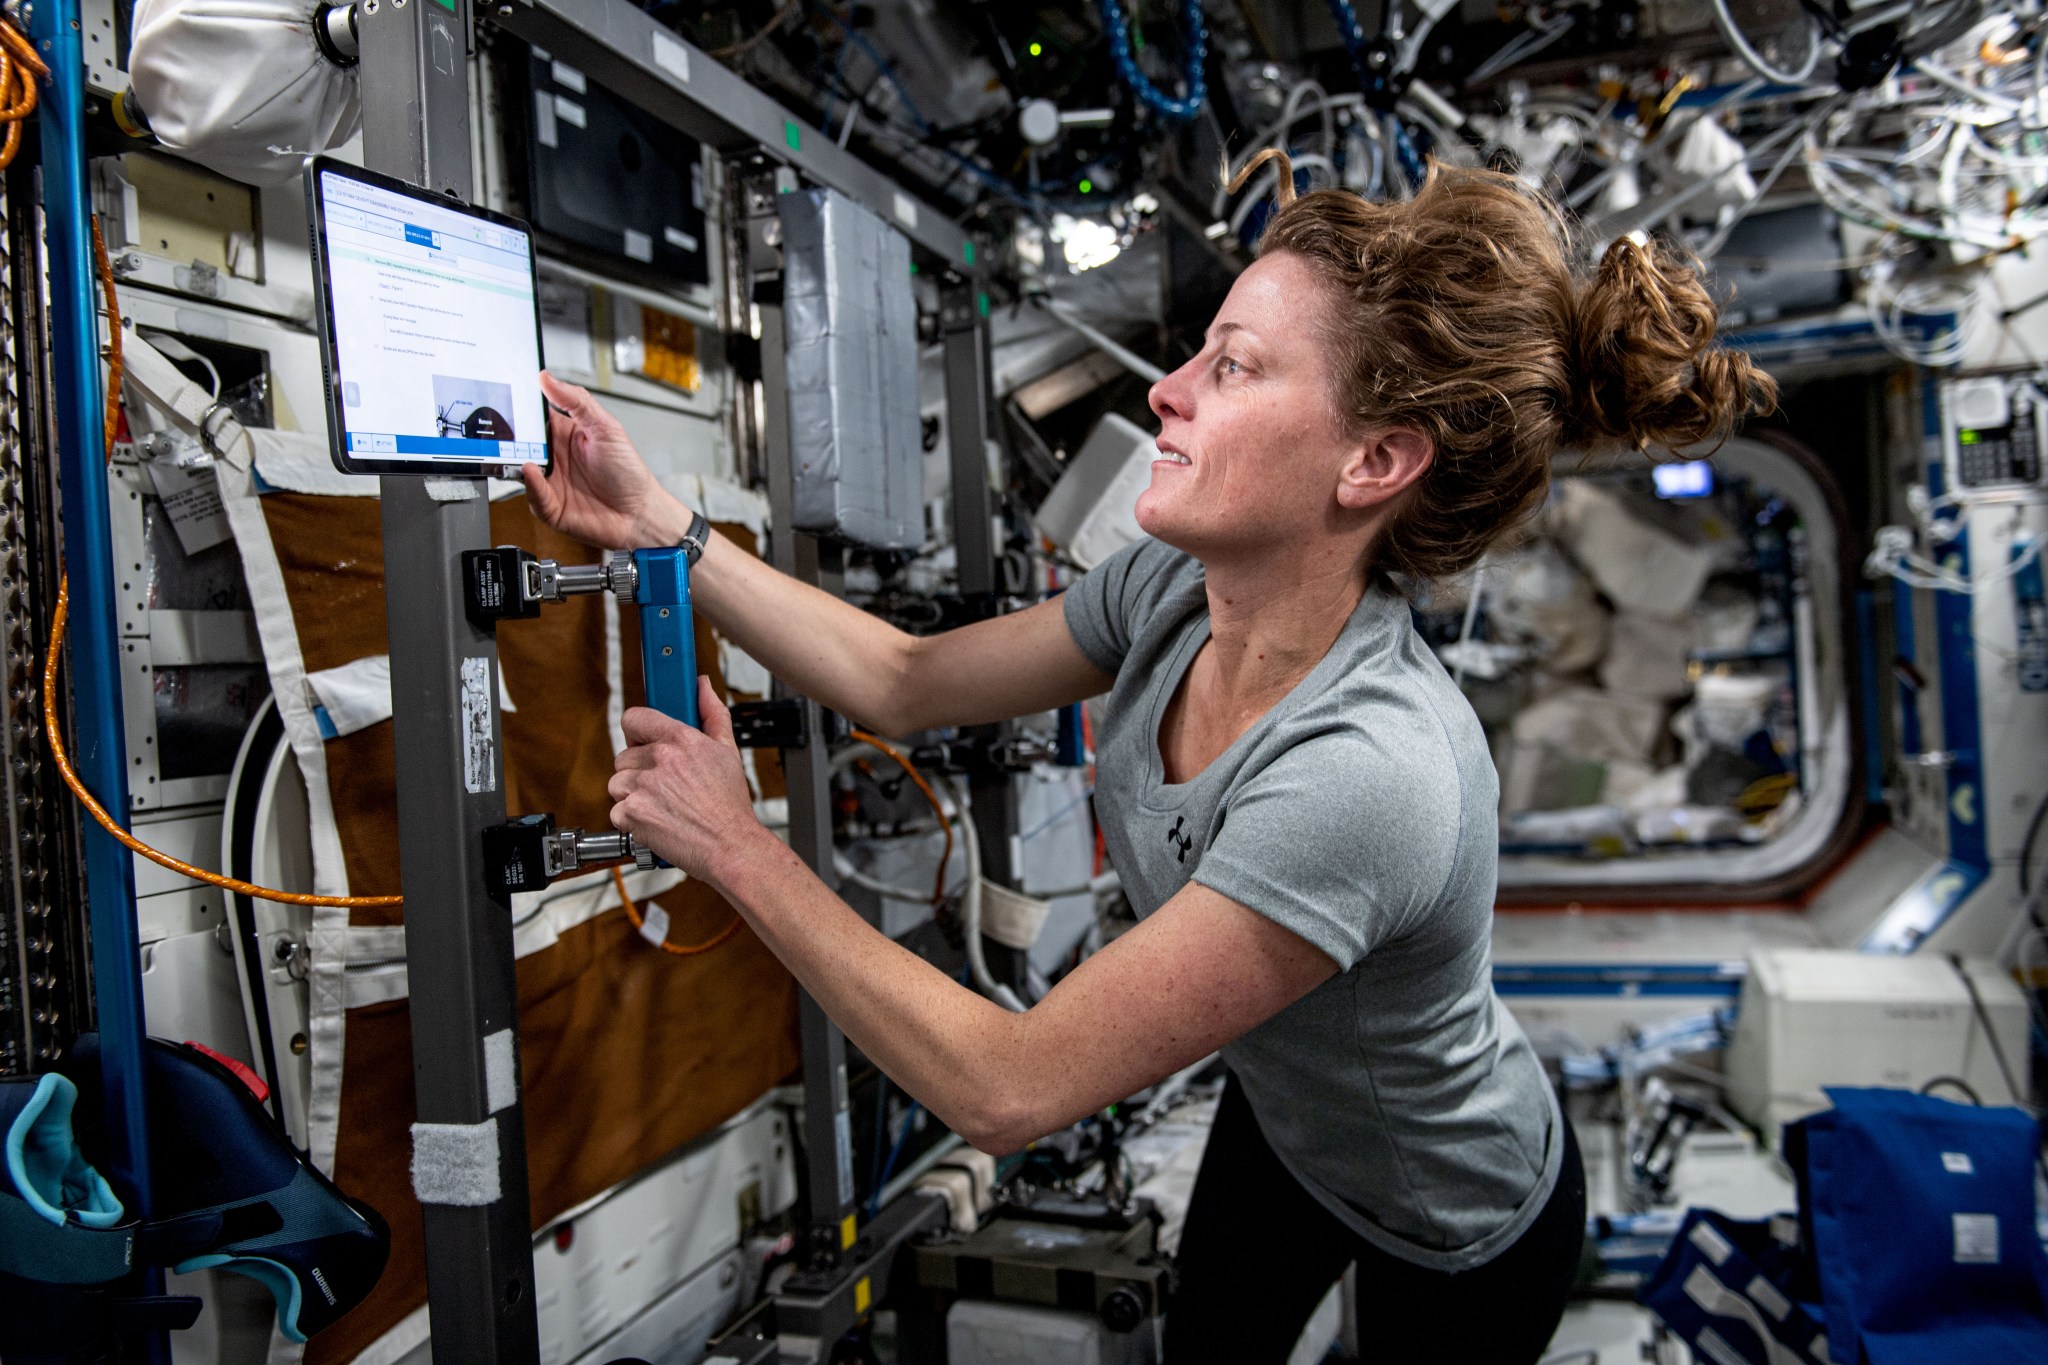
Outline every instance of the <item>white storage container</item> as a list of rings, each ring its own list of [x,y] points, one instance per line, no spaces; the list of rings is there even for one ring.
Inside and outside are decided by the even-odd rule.
[[[1885,1086],[1919,1090],[1941,1076],[1960,1079],[1988,1106],[2015,1103],[1994,1049],[1970,996],[1972,984],[2017,1082],[2026,1086],[2028,1027],[2025,999],[2009,976],[1989,960],[1962,958],[1960,966],[1940,955],[1896,957],[1841,950],[1785,948],[1756,952],[1750,959],[1734,1038],[1726,1058],[1730,1106],[1778,1143],[1783,1124],[1828,1107],[1824,1086]],[[1934,1087],[1933,1094],[1964,1100],[1955,1087]]]

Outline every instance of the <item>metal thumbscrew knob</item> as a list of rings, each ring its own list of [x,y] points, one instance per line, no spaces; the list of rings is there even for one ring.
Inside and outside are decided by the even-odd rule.
[[[1137,1294],[1127,1287],[1117,1289],[1105,1298],[1097,1310],[1102,1321],[1112,1332],[1127,1333],[1132,1331],[1142,1322],[1144,1315],[1144,1306]]]

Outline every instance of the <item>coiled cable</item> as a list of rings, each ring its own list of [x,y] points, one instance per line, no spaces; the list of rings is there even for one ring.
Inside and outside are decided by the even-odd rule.
[[[1143,72],[1134,53],[1128,19],[1119,0],[1097,0],[1113,59],[1122,79],[1139,100],[1167,120],[1181,122],[1194,118],[1206,102],[1206,71],[1207,33],[1200,0],[1183,0],[1182,15],[1186,31],[1187,67],[1184,78],[1185,95],[1177,99],[1161,91]]]

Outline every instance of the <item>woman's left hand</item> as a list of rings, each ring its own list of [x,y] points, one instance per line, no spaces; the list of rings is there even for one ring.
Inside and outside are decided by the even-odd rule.
[[[720,887],[722,874],[760,838],[771,838],[756,816],[728,710],[714,693],[707,677],[699,676],[699,699],[704,728],[700,731],[650,708],[633,708],[624,713],[623,729],[630,746],[618,755],[608,790],[615,803],[609,816],[615,829],[632,834],[668,862],[695,877]]]

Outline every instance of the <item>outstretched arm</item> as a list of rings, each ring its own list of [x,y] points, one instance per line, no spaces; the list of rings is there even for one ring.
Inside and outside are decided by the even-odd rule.
[[[701,734],[652,711],[627,713],[628,748],[612,781],[613,824],[648,841],[665,859],[710,883],[733,904],[846,1034],[896,1082],[975,1147],[1003,1154],[1125,1097],[1238,1038],[1337,972],[1336,961],[1293,932],[1207,887],[1192,882],[1144,922],[1080,965],[1027,1013],[1012,1014],[972,993],[871,927],[753,818],[727,715],[707,686],[702,691],[705,727]]]
[[[901,735],[936,726],[989,722],[1046,710],[1106,691],[1114,680],[1093,666],[1069,635],[1057,602],[926,638],[913,636],[817,588],[783,574],[716,534],[692,572],[692,599],[721,632],[791,687],[883,734]],[[543,384],[555,410],[549,418],[556,465],[545,477],[530,467],[525,476],[533,509],[544,521],[582,539],[615,549],[676,544],[689,528],[693,513],[656,481],[616,420],[587,391],[543,375]]]

